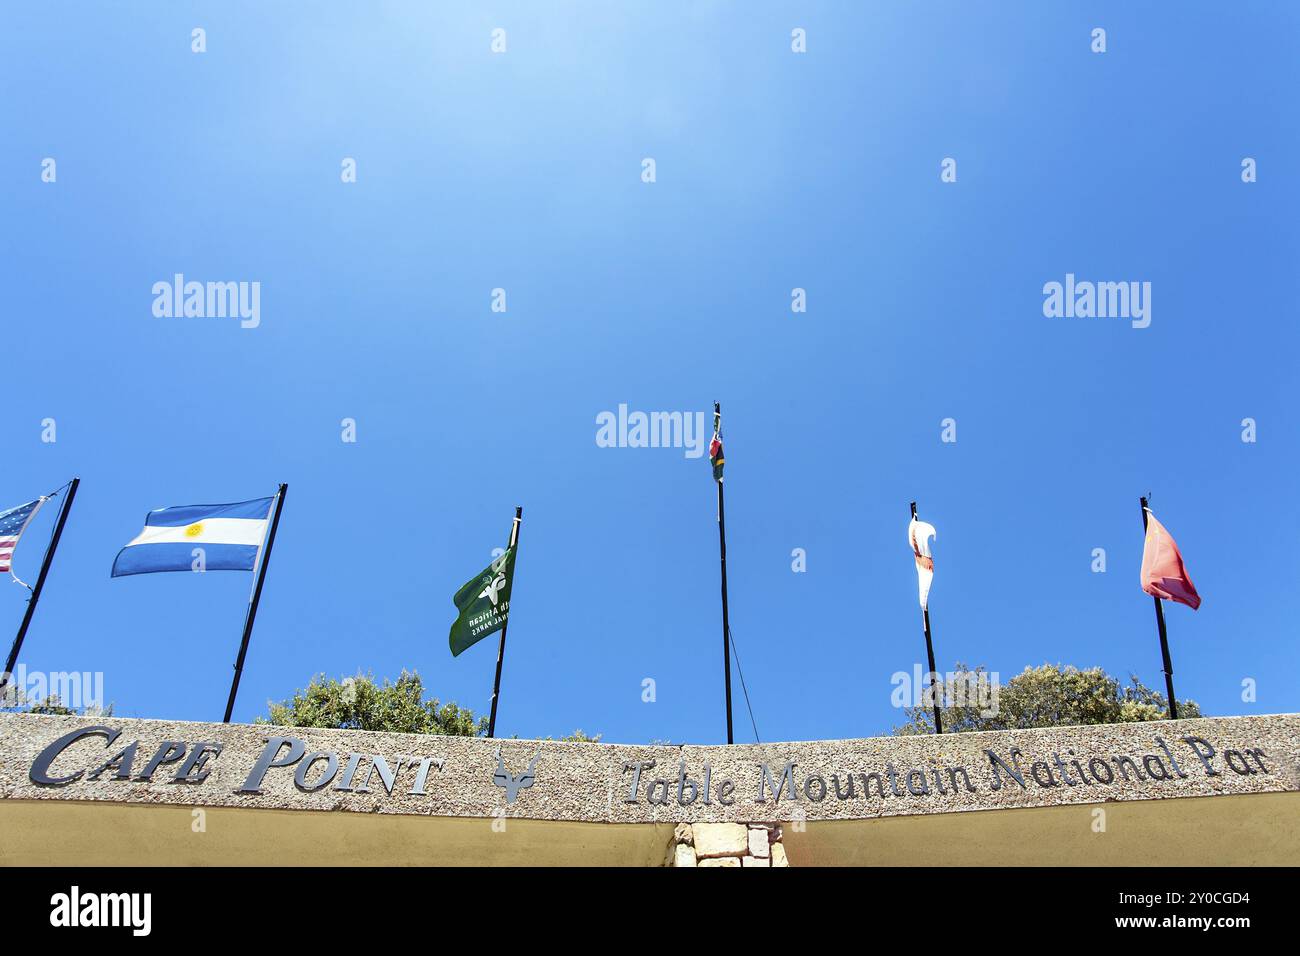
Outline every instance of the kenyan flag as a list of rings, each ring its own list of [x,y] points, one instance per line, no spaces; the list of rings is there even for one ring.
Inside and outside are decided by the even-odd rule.
[[[720,411],[716,402],[715,404],[714,423],[714,433],[711,441],[709,454],[715,480],[719,482],[723,481],[723,470],[725,462],[720,429]]]

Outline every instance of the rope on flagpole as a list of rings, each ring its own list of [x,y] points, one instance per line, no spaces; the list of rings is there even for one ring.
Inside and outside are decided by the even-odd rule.
[[[80,482],[79,477],[75,477],[67,484],[67,493],[63,501],[44,555],[35,585],[31,592],[23,618],[3,670],[0,674],[0,692],[9,682],[9,677],[13,672],[25,637],[47,577],[50,567]]]
[[[19,539],[25,531],[27,527],[34,518],[46,501],[50,500],[57,493],[57,491],[47,496],[40,496],[37,500],[38,504],[28,516],[27,520],[19,531]],[[11,552],[9,572],[13,581],[17,583],[28,590],[29,594],[33,591],[32,587],[18,577],[14,571],[13,553]]]
[[[63,485],[46,495],[38,496],[36,507],[28,516],[18,533],[19,539],[45,503],[55,498],[71,485],[71,480]],[[9,572],[13,581],[28,590],[29,594],[33,592],[33,588],[17,576],[13,569],[13,562],[11,556]]]
[[[735,658],[737,671],[739,676],[743,694],[745,698],[747,710],[749,714],[756,741],[761,744],[761,740],[758,733],[749,697],[741,663],[732,633],[728,627],[727,635],[730,642],[733,654]]]
[[[63,485],[59,487],[42,498],[48,499],[52,499],[65,490],[72,484],[71,480]]]

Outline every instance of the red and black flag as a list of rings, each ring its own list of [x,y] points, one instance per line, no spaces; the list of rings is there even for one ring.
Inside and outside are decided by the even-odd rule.
[[[723,470],[725,461],[723,449],[720,423],[721,417],[719,405],[715,402],[714,423],[714,430],[709,453],[715,480],[719,482],[723,481]]]

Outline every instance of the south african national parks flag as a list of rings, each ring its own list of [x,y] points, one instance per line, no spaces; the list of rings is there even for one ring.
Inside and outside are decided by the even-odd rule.
[[[508,619],[515,555],[515,548],[509,548],[481,572],[460,588],[452,599],[460,613],[449,632],[449,646],[454,657],[481,640],[504,627]]]
[[[714,418],[714,433],[711,441],[709,454],[715,480],[719,482],[723,481],[723,470],[725,462],[720,427],[720,413],[715,411]]]

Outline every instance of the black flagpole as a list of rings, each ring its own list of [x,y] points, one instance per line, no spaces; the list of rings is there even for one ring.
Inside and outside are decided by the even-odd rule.
[[[244,663],[272,549],[288,485],[282,482],[276,495],[275,508],[263,550],[253,591],[251,597],[237,660],[234,666],[234,676],[223,720],[224,724],[230,722]]]
[[[726,554],[724,494],[723,483],[720,477],[715,483],[717,487],[717,498],[721,575],[722,621],[724,661],[727,737],[728,746],[734,743],[732,714],[729,639],[729,621]],[[715,402],[715,433],[720,436],[720,403]]]
[[[0,674],[0,691],[4,690],[16,665],[19,653],[38,602],[64,528],[66,520],[79,485],[80,477],[74,477],[70,482],[48,545],[22,621],[5,666],[4,672]]]
[[[502,626],[495,674],[489,721],[488,738],[494,738],[500,684],[506,641],[506,636],[509,614]],[[508,548],[516,548],[522,519],[522,506],[517,506],[516,513],[512,527]],[[514,559],[517,564],[517,550]]]
[[[1163,661],[1163,666],[1168,698],[1170,719],[1178,719],[1177,705],[1172,678],[1173,670],[1168,644],[1161,599],[1157,596],[1153,596]],[[1140,501],[1142,512],[1144,535],[1148,525],[1148,501],[1146,497],[1141,497]]]
[[[928,611],[928,597],[923,609],[923,625],[926,644],[935,723],[936,733],[942,734],[941,712],[938,693],[936,689],[937,676]],[[916,504],[913,500],[911,504],[911,519],[917,520]]]

